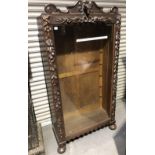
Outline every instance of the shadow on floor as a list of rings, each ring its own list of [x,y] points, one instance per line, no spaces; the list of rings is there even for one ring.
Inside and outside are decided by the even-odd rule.
[[[125,122],[120,129],[116,134],[114,137],[114,139],[118,153],[120,155],[126,155],[126,122]]]

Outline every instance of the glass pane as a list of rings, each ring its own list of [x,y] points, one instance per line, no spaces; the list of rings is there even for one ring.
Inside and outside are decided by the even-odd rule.
[[[63,112],[65,124],[66,137],[71,137],[76,135],[80,132],[85,132],[91,128],[101,124],[109,119],[109,108],[107,96],[107,89],[109,82],[107,81],[109,72],[110,72],[109,68],[110,58],[109,60],[110,50],[111,26],[107,26],[101,23],[95,24],[86,23],[82,24],[75,24],[71,26],[59,26],[56,28],[54,28],[54,33],[57,57],[57,63],[61,93],[63,108]]]

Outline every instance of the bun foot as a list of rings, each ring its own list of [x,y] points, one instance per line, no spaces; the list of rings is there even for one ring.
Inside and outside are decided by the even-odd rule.
[[[109,129],[114,130],[117,128],[116,124],[113,124],[109,126]]]
[[[59,146],[57,150],[58,153],[61,154],[65,152],[66,150],[66,145],[62,145],[64,146]]]

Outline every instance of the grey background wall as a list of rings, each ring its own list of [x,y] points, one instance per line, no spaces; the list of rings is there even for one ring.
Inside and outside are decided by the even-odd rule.
[[[37,23],[37,17],[41,15],[41,14],[44,10],[45,5],[51,3],[55,4],[58,8],[62,10],[66,10],[65,6],[69,6],[73,5],[78,1],[76,0],[28,0],[28,41],[29,63],[31,72],[30,87],[32,97],[32,101],[34,105],[35,112],[37,120],[38,121],[42,123],[42,125],[46,125],[46,124],[50,123],[50,114],[49,107],[48,103],[50,102],[50,98],[48,98],[47,93],[47,89],[48,87],[45,82],[46,72],[43,71],[46,70],[48,74],[48,69],[46,66],[46,56],[42,55],[45,51],[44,47],[42,45],[42,31],[40,27]],[[125,84],[126,74],[125,70],[126,56],[126,1],[124,0],[94,0],[99,6],[103,7],[105,12],[110,10],[113,6],[117,6],[118,7],[122,17],[121,20],[121,37],[119,55],[118,73],[117,90],[117,104],[119,104],[119,100],[123,99],[125,94]],[[43,66],[44,63],[44,68]]]

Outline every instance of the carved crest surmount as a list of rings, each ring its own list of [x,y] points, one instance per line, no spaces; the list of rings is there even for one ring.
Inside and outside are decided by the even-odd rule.
[[[57,140],[59,144],[59,147],[62,148],[66,142],[65,139],[65,133],[63,116],[62,111],[62,107],[60,90],[58,76],[56,65],[56,57],[54,41],[53,37],[53,33],[51,25],[56,25],[71,24],[88,22],[92,23],[99,22],[110,23],[114,24],[114,43],[115,41],[114,47],[114,51],[115,55],[113,61],[113,81],[112,100],[112,104],[111,121],[103,125],[104,126],[110,125],[115,123],[115,116],[116,94],[117,71],[117,69],[119,52],[120,34],[120,30],[121,18],[118,12],[118,8],[117,7],[113,7],[108,13],[103,12],[103,8],[97,6],[95,2],[86,1],[84,2],[80,0],[75,6],[71,6],[67,7],[67,12],[62,12],[61,10],[57,9],[55,5],[51,4],[50,4],[45,7],[45,11],[46,12],[41,15],[43,31],[44,33],[44,40],[46,45],[46,49],[48,53],[50,69],[50,74],[52,90],[52,105],[50,105],[50,106],[52,113],[53,128],[58,132],[58,135]]]

